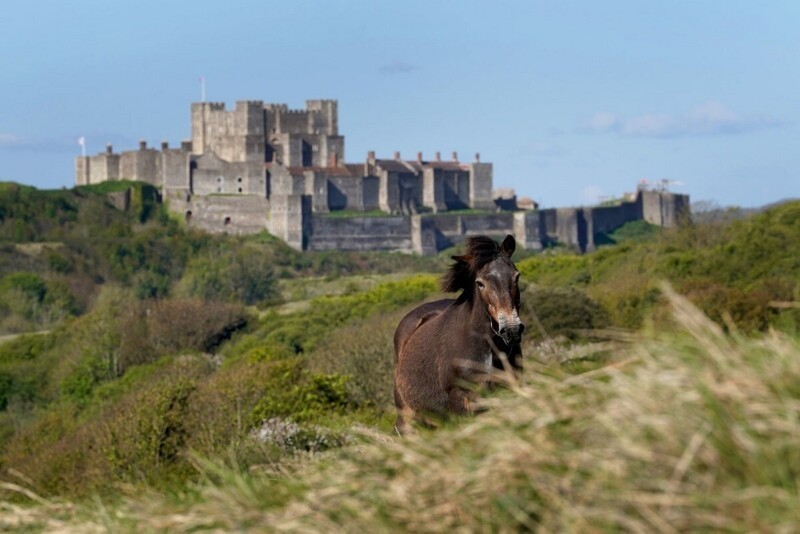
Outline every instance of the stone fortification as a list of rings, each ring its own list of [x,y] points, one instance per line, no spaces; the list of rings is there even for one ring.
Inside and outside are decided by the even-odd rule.
[[[111,144],[100,154],[76,158],[76,185],[86,185],[121,179],[147,182],[159,188],[170,209],[183,217],[188,225],[210,231],[243,235],[267,230],[299,250],[394,250],[430,254],[476,234],[502,235],[513,232],[525,248],[540,248],[554,241],[575,246],[581,250],[593,250],[595,233],[609,231],[629,221],[642,219],[664,226],[673,226],[688,207],[688,197],[655,191],[640,191],[635,201],[608,208],[569,208],[513,213],[489,213],[507,205],[493,201],[493,164],[481,161],[478,154],[470,161],[461,161],[455,152],[446,160],[437,151],[432,159],[424,158],[421,152],[412,159],[403,159],[398,151],[392,158],[380,159],[372,151],[359,163],[345,163],[345,141],[338,129],[338,103],[334,100],[309,100],[302,111],[258,100],[237,102],[231,111],[222,103],[204,102],[191,104],[191,138],[172,148],[164,141],[158,150],[141,141],[137,150],[115,153]],[[454,210],[485,210],[485,214],[447,214]],[[383,217],[357,216],[359,212],[379,211],[386,213]],[[348,217],[331,217],[326,215],[343,209],[353,213]]]

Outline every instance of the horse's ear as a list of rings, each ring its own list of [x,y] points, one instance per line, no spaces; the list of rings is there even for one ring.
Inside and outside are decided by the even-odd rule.
[[[468,263],[467,258],[466,256],[451,256],[451,260],[452,259],[458,263]]]
[[[501,250],[503,254],[510,258],[513,254],[515,250],[516,246],[515,238],[509,234],[504,240],[501,245]]]

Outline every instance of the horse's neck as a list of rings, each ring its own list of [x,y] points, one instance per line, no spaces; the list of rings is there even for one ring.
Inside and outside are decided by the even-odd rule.
[[[465,326],[465,339],[469,339],[474,345],[477,352],[481,354],[485,353],[490,346],[491,332],[491,319],[477,296],[473,296],[473,299],[465,299],[457,303],[456,307],[459,314],[459,322]]]

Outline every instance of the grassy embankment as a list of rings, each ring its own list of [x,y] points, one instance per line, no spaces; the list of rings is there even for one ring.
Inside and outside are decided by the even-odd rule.
[[[260,295],[258,317],[243,307],[248,291],[233,292],[234,302],[218,302],[234,290],[217,284],[225,271],[209,259],[216,254],[189,255],[180,275],[169,279],[167,298],[155,302],[123,282],[108,284],[87,312],[45,335],[0,345],[0,392],[7,392],[0,416],[6,518],[34,527],[87,529],[93,526],[131,528],[141,521],[151,528],[239,528],[265,524],[319,528],[338,524],[353,529],[440,529],[453,524],[507,531],[541,524],[553,528],[687,529],[687,525],[755,529],[779,526],[795,519],[786,503],[796,499],[797,459],[787,445],[796,430],[797,316],[800,228],[800,205],[794,202],[734,225],[699,225],[650,237],[651,229],[624,230],[609,238],[623,243],[584,257],[552,251],[517,264],[529,282],[523,297],[529,330],[527,384],[490,401],[498,406],[482,417],[402,442],[385,433],[391,423],[391,333],[405,308],[434,293],[436,280],[430,275],[375,285],[344,284],[339,296],[314,297],[322,282],[304,289],[301,279],[320,258],[312,255],[303,266],[281,266],[281,255],[268,258],[277,282]],[[669,313],[658,279],[666,279],[710,313],[717,323],[706,320],[678,296],[669,298],[678,314]],[[231,242],[258,251],[237,261],[238,248],[219,263],[246,266],[275,248],[257,240]],[[356,270],[412,259],[367,255],[334,259]],[[302,310],[279,309],[280,294],[312,299]],[[587,329],[606,328],[605,343],[586,346]],[[97,492],[111,496],[97,505],[83,499]],[[25,492],[40,504],[20,508]],[[788,334],[758,334],[772,325]]]

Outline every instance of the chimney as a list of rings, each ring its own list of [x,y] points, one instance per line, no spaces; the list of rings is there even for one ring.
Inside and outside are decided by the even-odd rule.
[[[333,151],[331,158],[331,167],[337,167],[339,166],[338,159],[338,152]]]
[[[109,155],[113,154],[113,147],[111,143],[107,143],[106,148],[106,154]]]
[[[184,151],[191,152],[192,150],[192,141],[190,140],[182,140],[181,145],[181,150]]]
[[[147,147],[147,142],[144,140],[140,140],[139,143],[139,150],[145,150]]]
[[[417,153],[417,161],[420,163],[422,163],[423,159],[423,154],[421,151]]]
[[[458,156],[456,151],[453,151],[452,154],[452,161],[457,162],[458,162]]]
[[[162,141],[161,144],[161,150],[164,151],[169,149],[169,145],[168,141]]]
[[[475,152],[475,163],[480,163],[480,153]]]
[[[367,162],[370,163],[374,163],[375,161],[375,152],[373,151],[369,151],[367,155]]]
[[[439,151],[438,151],[436,152],[435,153],[435,161],[440,162],[441,160],[441,155]]]
[[[394,159],[396,160],[400,160],[400,153],[399,151],[395,151],[394,154]]]

